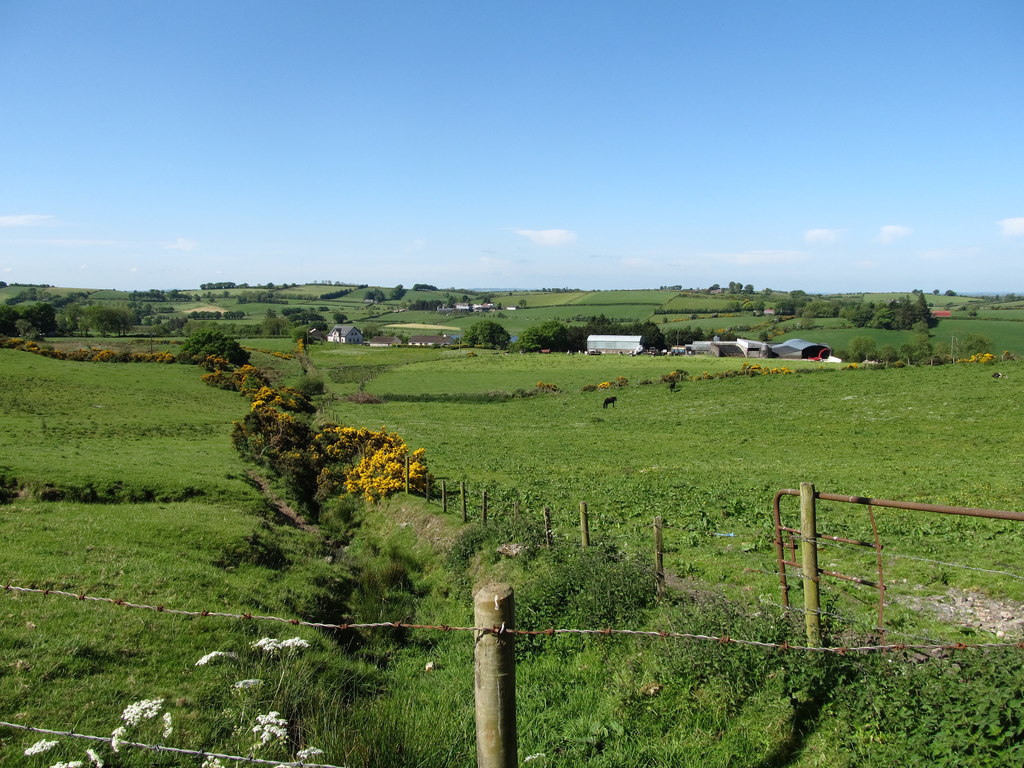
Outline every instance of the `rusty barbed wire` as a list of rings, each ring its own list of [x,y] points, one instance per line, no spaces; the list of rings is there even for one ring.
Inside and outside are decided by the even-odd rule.
[[[285,761],[233,755],[214,752],[149,744],[118,739],[118,746],[131,747],[156,752],[163,752],[187,755],[202,758],[226,759],[230,761],[261,765],[269,765],[281,768],[285,766],[299,768],[346,768],[345,766],[301,761]],[[49,729],[0,721],[0,726],[30,732],[110,744],[113,738],[77,733],[72,731]]]
[[[735,638],[728,635],[711,635],[662,630],[637,630],[610,628],[550,628],[537,630],[515,629],[504,626],[483,627],[417,624],[402,622],[342,623],[310,622],[273,616],[207,611],[194,611],[142,604],[113,598],[93,596],[61,590],[21,587],[8,584],[1,587],[4,591],[59,596],[169,614],[193,617],[209,617],[228,618],[249,621],[266,621],[322,629],[342,630],[403,629],[426,630],[446,632],[455,631],[534,637],[564,635],[591,636],[623,636],[702,641],[728,645],[755,647],[787,651],[801,651],[838,654],[899,651],[950,651],[974,649],[1024,649],[1024,642],[919,644],[878,644],[857,646],[823,647]]]

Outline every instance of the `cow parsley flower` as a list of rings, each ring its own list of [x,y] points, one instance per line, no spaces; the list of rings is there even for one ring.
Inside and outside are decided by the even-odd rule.
[[[257,725],[253,726],[252,731],[256,736],[258,740],[256,746],[265,745],[275,740],[284,740],[287,736],[287,721],[281,717],[279,712],[275,711],[269,713],[257,716]]]
[[[157,716],[160,712],[164,699],[155,699],[151,700],[141,700],[130,705],[126,708],[122,714],[122,718],[125,723],[130,726],[135,726],[147,719],[151,719]]]
[[[325,754],[323,750],[313,747],[308,747],[297,752],[296,755],[300,760],[304,760]]]
[[[104,768],[104,762],[100,757],[95,751],[91,749],[87,749],[86,753],[91,763],[97,768]]]
[[[50,767],[52,768],[83,768],[84,764],[83,761],[75,760],[76,761],[63,762],[59,762]]]
[[[165,712],[162,717],[162,720],[164,725],[162,733],[162,737],[165,739],[169,738],[173,732],[172,716],[170,712]]]
[[[110,744],[113,752],[117,753],[120,751],[120,747],[127,729],[123,726],[120,726],[112,732]]]
[[[237,654],[232,652],[214,651],[205,655],[196,662],[194,666],[204,666],[219,658],[237,658]]]
[[[251,647],[255,650],[259,650],[271,655],[283,649],[291,650],[305,648],[309,647],[309,643],[301,637],[296,637],[285,640],[279,640],[275,638],[266,637],[252,643]]]
[[[224,764],[223,764],[219,758],[213,757],[208,757],[203,761],[201,768],[225,768]]]
[[[54,747],[58,745],[58,741],[42,739],[25,749],[24,755],[28,756],[45,753]]]

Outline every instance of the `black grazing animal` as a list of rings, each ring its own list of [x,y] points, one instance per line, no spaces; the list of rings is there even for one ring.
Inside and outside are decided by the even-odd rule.
[[[1000,372],[996,372],[992,374],[993,379],[994,378],[1004,378],[1005,376],[1006,375]]]
[[[607,408],[610,405],[614,406],[617,400],[616,396],[611,396],[604,399],[603,408]]]

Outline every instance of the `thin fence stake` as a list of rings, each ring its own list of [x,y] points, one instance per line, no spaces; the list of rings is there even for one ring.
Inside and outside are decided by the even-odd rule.
[[[410,460],[408,455],[406,455],[404,463],[405,493],[409,495],[410,489]]]
[[[806,635],[808,645],[814,647],[821,646],[819,578],[817,546],[815,490],[813,483],[802,482],[800,486],[801,514],[801,546],[804,600]]]
[[[482,493],[482,522],[485,526],[487,524],[488,514],[488,493],[486,489]]]
[[[656,591],[659,598],[664,595],[665,577],[663,555],[663,518],[657,515],[654,520],[655,572]]]
[[[550,507],[544,506],[543,511],[545,543],[546,547],[551,547],[553,543],[551,512]]]
[[[587,503],[585,502],[580,502],[580,518],[581,540],[581,547],[586,548],[590,546],[589,517]]]
[[[478,768],[515,768],[518,764],[516,719],[514,633],[504,630],[514,630],[514,592],[508,584],[488,584],[478,590],[474,599],[474,623],[483,629],[475,633],[475,688],[477,763]]]
[[[467,510],[467,504],[465,482],[461,480],[460,484],[461,508],[462,522],[465,523],[468,521]]]
[[[442,509],[443,513],[447,514],[448,510],[447,494],[446,485],[446,481],[442,479],[441,484],[441,499]]]

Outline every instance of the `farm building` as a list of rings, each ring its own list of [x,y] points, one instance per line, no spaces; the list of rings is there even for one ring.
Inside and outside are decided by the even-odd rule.
[[[641,336],[605,335],[590,335],[587,339],[587,352],[605,354],[636,354],[642,351]]]
[[[363,344],[364,339],[362,334],[355,326],[349,325],[336,325],[327,333],[327,341],[336,343]]]
[[[831,350],[828,346],[799,339],[792,339],[776,344],[772,344],[769,356],[775,358],[792,359],[827,360],[831,355]]]
[[[769,345],[764,342],[746,339],[742,339],[723,341],[716,338],[714,341],[696,341],[684,346],[673,346],[672,354],[696,355],[700,354],[721,357],[732,357],[759,358],[768,356]]]
[[[387,347],[398,346],[402,344],[402,342],[400,338],[393,336],[375,336],[370,339],[367,346],[374,347]]]
[[[431,347],[442,346],[449,346],[453,341],[451,337],[447,335],[414,335],[409,338],[409,346],[427,346]]]

